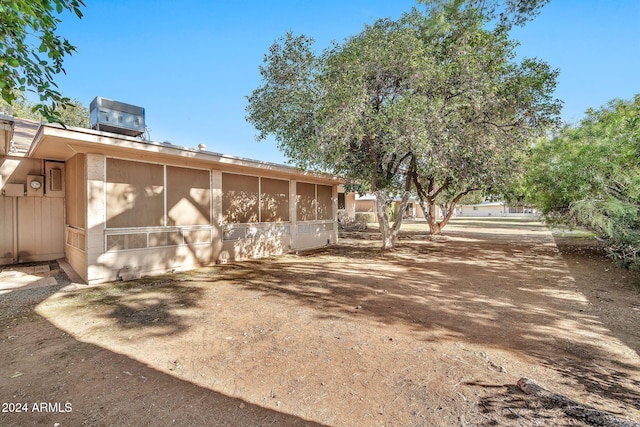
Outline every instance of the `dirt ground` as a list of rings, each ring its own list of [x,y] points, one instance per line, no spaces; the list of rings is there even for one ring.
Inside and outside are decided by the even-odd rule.
[[[509,220],[467,220],[456,220],[438,238],[424,235],[424,225],[408,224],[395,252],[381,253],[375,232],[346,233],[337,246],[274,258],[218,266],[185,273],[77,289],[57,275],[59,285],[47,287],[47,291],[22,290],[0,295],[0,425],[190,425],[267,426],[312,425],[351,426],[579,426],[589,424],[522,392],[515,384],[522,376],[574,400],[623,417],[640,421],[640,274],[618,269],[591,238],[555,237],[541,223]]]

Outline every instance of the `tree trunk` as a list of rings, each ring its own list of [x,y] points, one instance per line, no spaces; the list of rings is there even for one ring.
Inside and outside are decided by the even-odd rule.
[[[375,191],[376,201],[376,210],[380,231],[382,238],[382,250],[394,250],[397,238],[403,219],[401,214],[406,208],[411,194],[407,191],[404,193],[399,206],[399,213],[393,225],[390,224],[386,208],[386,204],[389,196],[385,190]]]
[[[385,190],[379,190],[374,193],[376,197],[376,213],[378,220],[379,228],[382,238],[382,250],[386,250],[393,249],[395,243],[392,238],[391,227],[389,223],[389,218],[386,210],[387,194]]]
[[[443,227],[444,228],[452,217],[455,211],[455,207],[459,198],[456,198],[451,204],[445,216],[441,222],[440,222],[439,227],[440,233]]]
[[[404,193],[401,200],[400,205],[398,209],[398,214],[394,223],[393,228],[393,244],[395,248],[395,246],[397,239],[402,223],[403,219],[403,215],[406,210],[410,197],[410,191],[406,190]]]
[[[438,235],[442,233],[442,230],[448,223],[453,216],[458,202],[467,194],[478,189],[474,188],[470,188],[465,191],[460,193],[453,199],[449,205],[447,212],[442,221],[438,222],[437,217],[437,213],[435,201],[435,198],[428,196],[428,214],[425,212],[429,226],[430,235]],[[424,212],[424,204],[421,200],[420,204]]]
[[[429,226],[429,235],[437,235],[441,234],[441,229],[442,229],[441,225],[438,221],[437,216],[437,207],[434,198],[429,198],[428,203],[428,213],[427,218]]]

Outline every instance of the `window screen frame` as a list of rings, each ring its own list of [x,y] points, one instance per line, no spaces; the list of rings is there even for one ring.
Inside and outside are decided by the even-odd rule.
[[[104,163],[104,205],[105,219],[104,226],[105,230],[142,229],[179,228],[200,227],[204,226],[211,227],[214,221],[213,202],[213,196],[212,173],[211,169],[194,167],[189,167],[167,163],[144,161],[140,161],[132,159],[113,156],[105,156]],[[139,164],[144,164],[162,166],[163,184],[163,203],[163,217],[161,225],[137,225],[113,227],[108,227],[108,219],[106,218],[108,211],[108,201],[107,197],[109,181],[108,180],[108,163],[110,160],[123,161]],[[208,175],[208,193],[209,203],[208,210],[209,222],[205,224],[179,225],[170,225],[168,224],[167,175],[167,167],[179,169],[186,169],[206,172]]]
[[[302,181],[296,181],[296,219],[298,222],[321,221],[327,221],[334,220],[334,201],[336,200],[334,197],[334,186],[330,184],[324,184]],[[312,219],[300,219],[299,200],[298,198],[300,195],[298,191],[298,186],[301,184],[314,186],[313,210],[314,214]],[[319,193],[318,188],[319,186],[326,187],[330,190],[329,204],[325,206],[328,207],[328,215],[322,218],[320,217],[321,209],[320,202],[318,198]]]

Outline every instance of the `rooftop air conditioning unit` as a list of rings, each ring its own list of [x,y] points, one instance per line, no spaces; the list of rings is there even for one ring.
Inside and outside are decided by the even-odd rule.
[[[145,131],[145,112],[144,108],[100,97],[96,97],[90,104],[90,123],[92,129],[136,137],[142,135]]]

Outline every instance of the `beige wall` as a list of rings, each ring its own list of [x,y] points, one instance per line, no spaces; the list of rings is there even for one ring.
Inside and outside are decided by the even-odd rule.
[[[374,205],[375,201],[373,200],[355,200],[355,212],[374,212]]]
[[[408,202],[407,208],[404,217],[407,217],[417,219],[425,219],[425,214],[417,200],[413,200]],[[400,202],[394,202],[399,208]]]
[[[355,218],[356,209],[355,202],[355,198],[356,194],[352,192],[345,194],[345,209],[346,213],[349,218]]]
[[[64,258],[64,199],[60,198],[36,197],[23,197],[18,199],[18,262],[46,261]]]
[[[14,183],[27,185],[27,175],[44,175],[45,172],[44,161],[39,159],[32,159],[20,157],[10,157],[0,156],[0,192],[5,189],[5,185]]]
[[[87,195],[86,266],[82,266],[81,248],[68,244],[68,254],[80,260],[71,264],[85,270],[78,273],[90,283],[118,280],[124,271],[134,271],[141,275],[188,269],[214,263],[222,259],[246,259],[280,254],[293,250],[311,248],[337,242],[336,214],[337,210],[337,186],[306,182],[298,184],[293,180],[228,173],[214,169],[207,171],[206,186],[200,169],[181,169],[184,180],[165,184],[158,180],[158,174],[123,172],[139,166],[144,169],[148,164],[125,161],[113,161],[99,155],[86,155]],[[180,220],[169,221],[168,225],[155,221],[159,212],[157,208],[147,217],[155,220],[152,225],[131,224],[126,222],[112,222],[113,218],[128,218],[127,208],[136,208],[137,198],[166,193],[167,212],[181,209]],[[305,197],[303,209],[299,211],[296,201]],[[109,172],[109,165],[117,165],[113,174]],[[303,220],[298,219],[298,211],[303,214]],[[170,197],[171,187],[176,193]],[[74,167],[69,165],[68,170],[73,172]]]
[[[100,260],[104,252],[105,241],[104,232],[106,221],[105,198],[105,180],[106,176],[105,165],[105,156],[98,154],[85,154],[86,162],[85,166],[86,176],[85,194],[86,206],[86,268],[82,271],[76,271],[90,284],[113,280],[112,270],[113,266]]]

